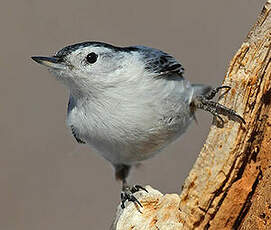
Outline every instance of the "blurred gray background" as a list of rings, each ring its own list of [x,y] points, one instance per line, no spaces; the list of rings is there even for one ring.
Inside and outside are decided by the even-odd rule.
[[[108,229],[110,225],[119,201],[120,186],[113,178],[113,172],[110,165],[91,151],[87,145],[78,145],[65,126],[65,118],[68,95],[68,91],[43,68],[32,61],[29,56],[51,54],[69,44],[87,40],[103,41],[121,46],[136,45],[145,45],[161,49],[175,56],[184,66],[186,70],[185,77],[193,82],[206,83],[216,86],[221,84],[228,64],[254,22],[265,1],[247,0],[209,0],[205,1],[175,0],[168,1],[160,0],[115,1],[91,0],[68,1],[62,0],[32,0],[2,1],[0,11],[1,40],[0,45],[0,72],[1,76],[0,95],[0,230],[73,230]],[[208,113],[198,113],[199,125],[193,124],[184,136],[160,155],[146,162],[138,169],[132,171],[131,182],[151,185],[164,193],[180,193],[180,188],[199,152],[207,135],[212,118]]]

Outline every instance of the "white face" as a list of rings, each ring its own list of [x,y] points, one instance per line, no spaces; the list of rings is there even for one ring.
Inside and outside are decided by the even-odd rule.
[[[66,56],[64,60],[69,67],[69,72],[72,74],[78,75],[84,74],[87,78],[94,77],[107,77],[111,74],[121,69],[126,67],[125,58],[128,58],[128,54],[121,52],[114,52],[110,49],[102,47],[84,47],[73,52]]]
[[[60,66],[64,68],[50,68],[50,70],[55,76],[56,74],[57,79],[65,83],[70,88],[75,87],[88,86],[92,87],[96,86],[105,88],[111,86],[117,82],[121,81],[126,80],[135,73],[137,73],[144,70],[144,66],[141,62],[137,52],[133,51],[129,52],[120,50],[116,50],[106,47],[98,46],[90,46],[79,48],[71,52],[69,52],[65,55],[63,55],[62,66]],[[61,56],[62,52],[63,51],[59,51],[56,55],[56,57]]]

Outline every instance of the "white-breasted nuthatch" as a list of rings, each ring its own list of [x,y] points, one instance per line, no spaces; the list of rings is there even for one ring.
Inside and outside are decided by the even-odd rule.
[[[132,186],[127,185],[126,179],[132,166],[153,156],[184,133],[194,117],[195,109],[202,109],[210,112],[222,122],[221,114],[244,123],[244,119],[234,111],[211,100],[219,90],[225,88],[229,90],[229,86],[223,86],[216,88],[212,88],[206,85],[192,84],[183,77],[184,70],[181,64],[168,54],[159,50],[143,46],[119,47],[100,42],[84,42],[65,47],[51,57],[42,57],[38,56],[32,57],[35,61],[48,67],[58,80],[64,83],[70,92],[67,116],[67,125],[78,142],[88,144],[113,165],[116,178],[122,181],[122,189],[121,198],[123,207],[126,200],[132,201],[141,205],[132,193],[145,188],[138,185]]]

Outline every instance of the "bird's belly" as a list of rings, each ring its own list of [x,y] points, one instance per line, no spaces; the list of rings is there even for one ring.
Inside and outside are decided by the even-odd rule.
[[[146,90],[143,92],[147,95],[138,95],[136,101],[134,96],[129,96],[130,94],[123,95],[118,99],[107,97],[106,102],[102,101],[99,105],[91,103],[84,107],[74,107],[70,112],[68,118],[68,123],[76,128],[79,134],[79,138],[86,142],[102,156],[113,164],[134,164],[140,161],[150,158],[179,137],[187,128],[192,120],[192,115],[189,104],[191,91],[188,89],[184,90],[182,87],[182,82],[168,81],[160,83],[166,84],[166,86],[156,87],[156,91],[151,90],[146,93]]]
[[[128,123],[123,122],[120,126],[102,125],[95,126],[100,128],[98,129],[91,127],[83,130],[89,130],[83,134],[83,139],[103,157],[113,164],[135,164],[141,161],[149,158],[153,156],[169,144],[178,138],[187,128],[191,122],[192,119],[190,114],[182,114],[182,119],[178,119],[178,116],[174,117],[164,117],[157,121],[153,122],[153,126],[144,128],[144,124],[142,127],[132,126]],[[89,123],[85,125],[89,127]]]

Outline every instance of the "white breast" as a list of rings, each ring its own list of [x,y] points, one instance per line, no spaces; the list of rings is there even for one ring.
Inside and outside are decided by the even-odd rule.
[[[129,164],[133,164],[150,157],[177,138],[186,130],[192,119],[189,104],[191,100],[193,92],[189,82],[184,80],[176,81],[171,81],[160,79],[155,81],[142,78],[142,82],[138,82],[133,86],[125,84],[109,89],[95,99],[88,99],[84,98],[79,101],[74,101],[74,105],[68,113],[67,120],[67,126],[73,125],[78,131],[79,138],[85,141],[99,153],[113,164],[118,164],[122,163]]]

